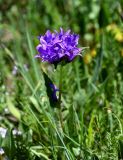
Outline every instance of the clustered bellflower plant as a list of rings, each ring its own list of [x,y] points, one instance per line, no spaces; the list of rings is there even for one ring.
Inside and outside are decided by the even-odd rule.
[[[78,46],[79,35],[73,33],[69,30],[65,32],[62,28],[60,28],[60,32],[55,31],[55,33],[51,33],[49,30],[44,34],[46,35],[40,35],[38,38],[40,42],[38,46],[36,48],[39,53],[39,54],[34,57],[42,58],[42,61],[45,61],[50,63],[56,65],[60,62],[64,61],[67,62],[71,62],[76,56],[80,55],[80,53],[82,50],[82,48],[78,48],[77,46]]]
[[[68,30],[66,32],[61,28],[60,27],[60,32],[54,31],[53,33],[49,30],[47,30],[45,34],[38,37],[40,43],[38,44],[36,48],[38,52],[38,54],[34,57],[39,58],[43,61],[41,62],[47,62],[55,65],[55,67],[59,64],[61,64],[59,86],[59,90],[53,83],[52,85],[50,79],[49,82],[48,86],[50,86],[52,91],[52,96],[51,94],[50,98],[54,99],[54,104],[56,101],[56,97],[57,99],[56,92],[59,91],[59,98],[58,96],[59,105],[59,107],[61,102],[62,80],[62,67],[64,63],[68,63],[74,60],[77,56],[81,56],[81,54],[80,54],[83,50],[85,48],[78,48],[79,35],[70,32],[72,31]],[[45,85],[46,83],[47,79],[46,81],[45,79]]]

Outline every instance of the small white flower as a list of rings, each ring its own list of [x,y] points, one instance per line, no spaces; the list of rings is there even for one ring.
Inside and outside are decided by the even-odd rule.
[[[13,135],[22,135],[22,132],[17,130],[18,129],[15,129],[12,131]]]
[[[14,66],[12,72],[13,75],[16,75],[18,70],[17,66]]]
[[[22,132],[20,131],[18,131],[18,135],[22,135]]]
[[[2,127],[0,127],[0,134],[2,138],[5,138],[7,131],[8,130]]]
[[[9,113],[9,109],[6,107],[4,110],[5,113]]]
[[[0,148],[0,155],[3,155],[5,153],[3,149],[4,148]]]

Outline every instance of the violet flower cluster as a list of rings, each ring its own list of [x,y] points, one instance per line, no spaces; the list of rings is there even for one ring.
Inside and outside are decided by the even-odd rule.
[[[73,33],[69,30],[65,32],[62,28],[60,28],[60,32],[54,31],[56,32],[52,33],[48,30],[45,34],[46,35],[41,35],[38,37],[40,42],[38,46],[36,48],[39,53],[39,54],[34,57],[41,58],[42,61],[50,62],[49,63],[57,65],[59,62],[63,61],[67,62],[71,62],[76,56],[80,55],[80,53],[82,50],[82,48],[78,48],[77,46],[78,46],[79,35]]]

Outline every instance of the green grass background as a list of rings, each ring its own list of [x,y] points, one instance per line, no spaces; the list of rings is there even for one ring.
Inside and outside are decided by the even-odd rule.
[[[7,156],[9,160],[119,160],[123,159],[123,36],[123,0],[34,0],[7,0],[0,0],[0,126],[9,129],[5,138],[0,137],[0,147],[4,148],[5,154],[0,159],[4,160]],[[44,70],[58,87],[60,74],[60,67],[54,70],[53,66],[41,62],[33,57],[37,54],[36,47],[38,43],[37,35],[44,34],[47,29],[54,30],[59,30],[59,27],[63,27],[65,30],[70,29],[74,32],[80,35],[79,47],[90,47],[90,49],[85,51],[82,58],[78,57],[71,63],[64,65],[62,79],[63,83],[62,104],[62,109],[50,105],[45,86],[44,79],[42,72]],[[22,136],[13,136],[12,131],[14,127],[22,132]],[[18,69],[14,76],[12,72],[15,65]],[[59,116],[59,112],[62,116],[62,125]],[[92,50],[95,50],[96,55],[92,55]],[[25,66],[29,67],[27,70]],[[109,25],[111,29],[108,29]]]

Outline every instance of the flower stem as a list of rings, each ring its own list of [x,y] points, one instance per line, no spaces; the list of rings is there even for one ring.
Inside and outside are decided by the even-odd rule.
[[[60,70],[59,83],[59,113],[61,125],[62,129],[63,128],[63,124],[62,113],[61,103],[61,99],[62,85],[62,66],[60,66]]]
[[[61,109],[61,96],[62,84],[62,66],[60,66],[60,70],[59,83],[59,106]]]

